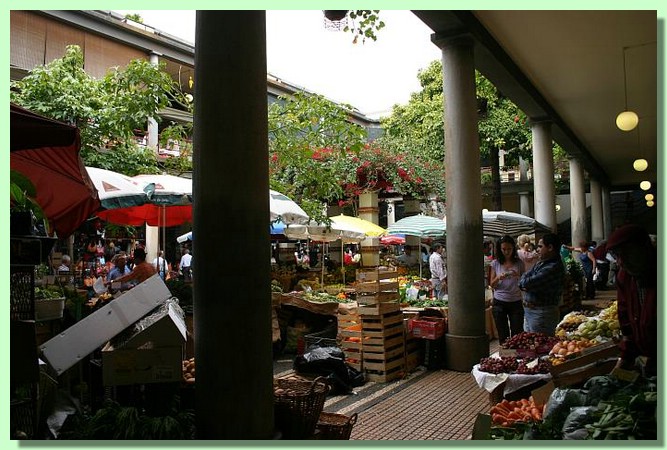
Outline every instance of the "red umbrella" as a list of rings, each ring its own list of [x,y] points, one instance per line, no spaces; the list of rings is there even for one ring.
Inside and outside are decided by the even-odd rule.
[[[405,244],[405,235],[385,235],[380,238],[380,243],[384,245],[401,245]]]
[[[192,222],[192,205],[179,205],[163,207],[158,205],[148,203],[140,206],[129,207],[100,211],[96,215],[103,220],[117,224],[133,226],[141,226],[146,224],[152,226],[164,226],[168,227],[181,225],[188,222]]]
[[[79,155],[80,147],[79,132],[77,128],[33,113],[10,103],[10,168],[22,174],[30,180],[36,189],[36,201],[40,205],[52,228],[61,238],[71,234],[100,207],[97,191],[89,177],[82,160]]]

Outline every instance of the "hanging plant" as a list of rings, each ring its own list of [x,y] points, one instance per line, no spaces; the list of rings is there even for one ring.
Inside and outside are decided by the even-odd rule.
[[[377,40],[376,32],[383,28],[386,24],[379,17],[379,10],[352,10],[348,11],[338,10],[323,10],[325,18],[333,22],[340,22],[347,18],[349,19],[342,31],[354,34],[353,44],[356,44],[361,37],[363,44],[368,37],[374,41]]]

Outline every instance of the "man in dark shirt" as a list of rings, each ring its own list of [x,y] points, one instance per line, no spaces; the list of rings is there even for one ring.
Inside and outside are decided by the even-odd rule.
[[[646,230],[637,225],[626,225],[614,231],[607,242],[607,249],[615,254],[620,269],[616,277],[618,316],[623,338],[621,345],[621,356],[618,367],[626,369],[640,368],[647,376],[656,375],[657,339],[657,253]]]
[[[523,274],[519,282],[519,287],[524,293],[524,330],[530,332],[540,332],[550,336],[554,336],[556,327],[560,320],[559,305],[561,298],[565,274],[565,268],[560,256],[561,241],[557,235],[550,233],[543,236],[538,242],[537,249],[540,259],[531,270]]]

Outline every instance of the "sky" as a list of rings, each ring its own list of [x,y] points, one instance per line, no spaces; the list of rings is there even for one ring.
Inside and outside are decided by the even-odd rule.
[[[326,30],[322,10],[281,10],[267,12],[267,66],[268,72],[286,82],[324,96],[334,101],[349,104],[371,118],[390,115],[393,104],[404,104],[408,102],[411,93],[419,91],[418,71],[427,67],[430,62],[440,58],[441,52],[430,40],[431,30],[409,11],[381,10],[380,15],[386,26],[377,33],[377,42],[367,39],[365,43],[352,44],[353,35],[348,32]],[[195,39],[195,11],[155,10],[130,11],[126,10],[115,10],[120,14],[135,13],[144,18],[144,24],[193,43]]]

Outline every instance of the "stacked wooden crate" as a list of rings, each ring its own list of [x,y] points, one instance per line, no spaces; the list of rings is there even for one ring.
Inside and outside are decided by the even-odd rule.
[[[395,269],[380,267],[357,271],[357,278],[356,289],[359,306],[358,312],[361,318],[361,330],[363,367],[369,381],[387,382],[403,376],[405,369],[405,341],[403,319],[399,304],[398,281],[398,274]]]
[[[403,313],[404,332],[405,340],[405,349],[406,371],[410,372],[416,369],[416,367],[423,363],[423,347],[420,343],[420,340],[416,338],[409,332],[408,323],[412,315],[407,315]]]
[[[363,365],[361,335],[362,331],[361,326],[361,320],[359,314],[340,314],[340,311],[337,317],[338,321],[338,340],[340,347],[344,353],[345,357],[345,362],[350,366],[359,371],[363,371]]]

